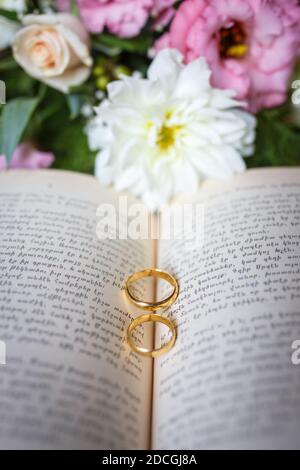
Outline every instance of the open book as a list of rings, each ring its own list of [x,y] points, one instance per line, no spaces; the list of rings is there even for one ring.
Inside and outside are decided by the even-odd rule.
[[[300,338],[300,169],[250,170],[225,182],[208,181],[193,200],[204,206],[204,239],[202,245],[186,250],[184,240],[163,241],[139,240],[99,240],[96,235],[98,204],[110,203],[117,207],[119,195],[110,188],[103,188],[93,177],[56,171],[13,171],[0,174],[0,341],[6,345],[6,365],[0,365],[0,448],[5,449],[155,449],[300,448],[300,366],[292,365],[292,342]],[[129,350],[126,341],[126,328],[137,313],[126,302],[123,289],[125,278],[134,272],[154,265],[173,274],[179,280],[180,292],[177,301],[165,314],[176,323],[179,338],[170,353],[153,360],[139,356]],[[154,343],[153,330],[145,328],[138,333],[137,340],[145,345]],[[141,296],[153,298],[162,295],[146,283],[139,287]],[[160,342],[162,333],[156,328],[156,340]]]

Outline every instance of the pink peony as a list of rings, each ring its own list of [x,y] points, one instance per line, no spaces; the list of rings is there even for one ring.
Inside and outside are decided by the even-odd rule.
[[[106,26],[110,32],[121,37],[132,37],[138,35],[146,22],[153,4],[153,0],[77,0],[81,16],[88,30],[93,33],[101,33]]]
[[[14,169],[31,169],[46,168],[50,166],[54,160],[54,154],[46,152],[42,152],[36,149],[31,142],[24,142],[18,146],[13,155],[9,168]],[[7,166],[5,156],[0,155],[0,171],[7,169]]]
[[[154,29],[159,30],[163,29],[171,20],[175,14],[175,10],[173,6],[176,1],[177,0],[153,0],[153,5],[151,11],[151,15],[154,19]]]
[[[235,89],[238,98],[246,100],[251,111],[256,112],[263,108],[268,108],[282,104],[286,100],[288,83],[300,47],[300,8],[296,0],[186,0],[179,8],[171,25],[170,31],[161,37],[155,44],[155,53],[166,47],[178,49],[184,56],[186,63],[200,56],[205,56],[212,71],[212,84],[217,87]]]
[[[79,8],[81,16],[88,30],[93,33],[101,33],[105,27],[112,33],[120,37],[133,37],[139,34],[149,17],[153,17],[153,28],[159,30],[166,26],[171,20],[175,13],[173,5],[177,0],[76,0]],[[70,11],[70,0],[56,0],[56,5],[59,11]]]

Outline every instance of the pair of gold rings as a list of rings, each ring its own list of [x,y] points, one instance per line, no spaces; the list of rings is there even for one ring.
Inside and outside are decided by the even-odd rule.
[[[175,325],[168,319],[155,313],[158,310],[168,308],[174,303],[178,296],[179,288],[177,281],[172,275],[165,271],[152,268],[154,269],[146,269],[132,274],[127,280],[125,286],[125,290],[127,297],[132,304],[140,308],[154,313],[147,313],[138,317],[132,321],[127,330],[127,341],[131,349],[138,354],[154,358],[168,352],[174,345],[177,337]],[[133,334],[134,330],[140,325],[150,321],[164,324],[168,327],[172,335],[170,340],[159,348],[157,349],[150,349],[138,346],[134,343]],[[147,277],[153,277],[162,279],[168,282],[173,288],[171,293],[165,298],[156,302],[147,302],[136,297],[132,292],[130,288],[133,283]]]

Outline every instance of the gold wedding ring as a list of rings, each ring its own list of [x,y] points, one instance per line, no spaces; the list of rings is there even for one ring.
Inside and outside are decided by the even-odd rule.
[[[165,271],[158,269],[146,269],[135,273],[128,277],[125,286],[125,291],[127,296],[131,303],[140,308],[144,310],[154,311],[167,308],[174,303],[178,296],[179,288],[177,281],[172,275]],[[133,283],[137,281],[147,277],[154,277],[162,279],[168,282],[173,288],[173,290],[169,296],[159,301],[155,302],[147,302],[144,300],[139,299],[131,292],[130,287]]]
[[[176,329],[174,325],[171,321],[166,318],[154,313],[150,313],[148,314],[144,314],[138,317],[132,321],[127,330],[127,341],[132,350],[140,355],[154,358],[166,353],[173,347],[176,340]],[[172,334],[171,338],[168,342],[157,349],[149,349],[141,347],[136,345],[133,339],[132,335],[137,326],[150,321],[161,323],[165,324],[168,327]]]

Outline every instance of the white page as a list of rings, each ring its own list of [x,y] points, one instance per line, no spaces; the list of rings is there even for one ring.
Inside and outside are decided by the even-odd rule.
[[[119,195],[111,190],[102,188],[94,178],[65,172],[45,171],[31,172],[21,171],[0,174],[0,340],[6,342],[7,364],[0,367],[0,448],[39,449],[49,448],[72,449],[144,448],[148,446],[152,368],[152,362],[130,352],[125,341],[125,331],[132,317],[133,310],[126,305],[122,288],[126,277],[133,272],[151,264],[151,249],[148,241],[117,240],[103,241],[96,238],[96,209],[99,203],[112,203],[117,207]],[[140,341],[152,341],[152,337],[144,338],[140,337]],[[142,289],[140,295],[152,295]]]
[[[178,327],[178,339],[173,351],[155,361],[153,447],[161,449],[195,449],[300,448],[300,367],[291,364],[292,342],[300,338],[300,169],[253,170],[225,182],[207,182],[197,200],[204,205],[204,246],[185,251],[186,244],[180,240],[160,243],[159,266],[175,275],[180,283],[180,294],[177,302],[165,315],[174,320]]]

